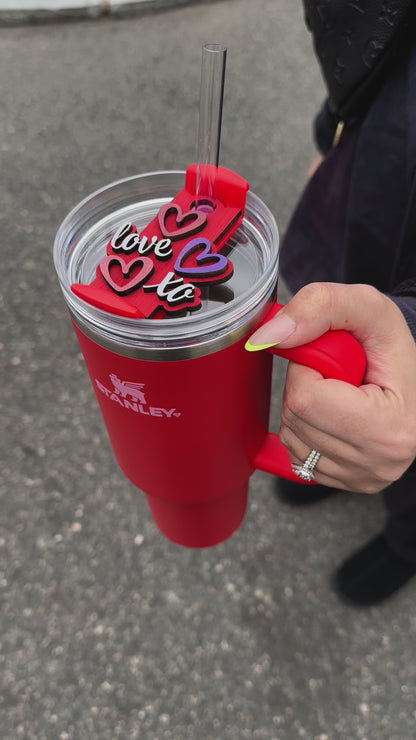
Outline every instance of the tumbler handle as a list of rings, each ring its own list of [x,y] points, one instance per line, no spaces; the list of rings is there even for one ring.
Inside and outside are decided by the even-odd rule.
[[[335,379],[359,386],[363,379],[366,367],[366,358],[362,347],[351,334],[344,330],[330,330],[318,338],[304,345],[289,349],[282,349],[277,346],[266,350],[276,355],[316,370],[325,378]],[[288,453],[277,435],[269,432],[266,436],[265,442],[257,454],[254,461],[255,468],[297,482],[304,482],[293,473]],[[264,321],[270,321],[283,306],[275,303]]]

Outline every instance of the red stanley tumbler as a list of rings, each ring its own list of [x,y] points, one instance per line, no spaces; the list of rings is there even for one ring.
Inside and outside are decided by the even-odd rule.
[[[243,223],[231,238],[225,250],[235,269],[231,278],[222,285],[207,285],[201,292],[201,308],[184,316],[153,320],[121,316],[85,302],[70,290],[71,283],[91,283],[105,246],[124,220],[131,221],[141,230],[183,186],[184,173],[173,171],[148,174],[116,182],[89,196],[66,217],[55,238],[54,259],[59,279],[118,464],[131,482],[145,493],[153,518],[160,530],[172,541],[188,547],[210,547],[228,538],[239,526],[245,514],[249,479],[256,468],[296,481],[287,453],[277,437],[268,431],[273,353],[318,369],[323,375],[359,385],[365,370],[365,357],[359,344],[346,332],[329,332],[314,343],[288,351],[247,352],[244,344],[259,324],[269,319],[280,308],[276,303],[278,268],[278,230],[271,212],[257,196],[248,191]]]

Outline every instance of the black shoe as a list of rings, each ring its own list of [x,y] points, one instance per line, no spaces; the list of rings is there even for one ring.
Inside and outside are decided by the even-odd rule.
[[[337,489],[332,488],[317,484],[315,485],[307,485],[279,478],[276,478],[276,486],[277,494],[284,503],[294,506],[302,506],[312,504],[327,498],[339,492]]]
[[[391,551],[384,534],[380,534],[348,559],[344,563],[334,575],[334,587],[340,598],[347,603],[359,607],[367,607],[379,604],[390,597],[408,582],[416,573],[416,565],[401,558]]]

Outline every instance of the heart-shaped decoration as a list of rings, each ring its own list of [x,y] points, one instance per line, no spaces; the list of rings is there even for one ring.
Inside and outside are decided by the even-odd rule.
[[[182,209],[178,204],[172,203],[168,203],[161,207],[158,213],[159,227],[164,236],[173,240],[178,240],[197,233],[205,227],[207,221],[207,217],[205,213],[198,211],[190,211],[183,213]],[[168,219],[173,213],[175,216],[175,228],[170,229],[167,224]]]
[[[118,256],[106,256],[100,261],[99,268],[102,276],[109,287],[116,293],[121,296],[126,295],[133,291],[142,285],[152,273],[154,269],[154,265],[152,259],[148,257],[139,257],[127,262]],[[122,285],[115,281],[111,274],[111,268],[116,265],[120,268],[123,281]],[[131,276],[132,271],[138,266],[142,267],[137,273]]]
[[[223,255],[212,252],[212,244],[208,239],[202,238],[196,238],[189,242],[180,252],[174,266],[175,273],[182,277],[193,278],[197,283],[198,279],[202,280],[220,278],[224,279],[231,276],[233,269],[231,262]],[[196,267],[191,264],[185,264],[191,255],[199,250],[203,250],[195,258]]]

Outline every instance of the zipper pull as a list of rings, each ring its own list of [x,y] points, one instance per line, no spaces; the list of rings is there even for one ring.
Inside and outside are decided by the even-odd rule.
[[[337,147],[341,138],[344,128],[344,124],[346,123],[342,120],[338,122],[333,139],[332,144],[332,148],[333,148]]]

